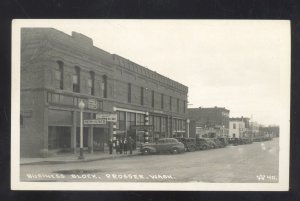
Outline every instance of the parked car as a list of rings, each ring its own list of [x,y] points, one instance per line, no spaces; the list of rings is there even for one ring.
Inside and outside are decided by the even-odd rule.
[[[199,150],[203,150],[210,149],[211,147],[211,143],[208,139],[207,141],[207,138],[197,138],[196,141],[196,148]]]
[[[211,140],[215,143],[214,147],[215,146],[214,148],[223,148],[224,147],[221,141],[217,138],[212,138]]]
[[[196,150],[196,139],[194,138],[176,138],[178,141],[183,143],[186,151],[187,151],[191,152]]]
[[[175,154],[184,152],[185,150],[184,144],[178,141],[177,139],[173,138],[162,138],[157,141],[158,142],[152,143],[146,143],[142,144],[141,150],[142,154],[146,154],[163,153],[170,153]]]
[[[222,147],[226,147],[228,144],[228,139],[224,137],[220,137],[217,139],[221,142],[222,146]]]
[[[232,138],[229,138],[229,143],[235,146],[239,145],[239,138],[234,138],[236,137]]]
[[[214,149],[214,148],[218,148],[218,146],[216,142],[215,142],[213,138],[204,138],[208,143],[209,144],[209,148]]]

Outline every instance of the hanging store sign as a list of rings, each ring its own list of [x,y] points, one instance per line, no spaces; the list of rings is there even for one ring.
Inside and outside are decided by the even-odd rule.
[[[97,101],[94,99],[89,99],[88,102],[88,108],[91,109],[97,109],[98,107]]]
[[[105,113],[100,113],[96,114],[96,119],[106,119],[107,122],[117,122],[117,114]]]
[[[154,113],[164,114],[164,112],[160,110],[153,110]]]
[[[95,125],[102,124],[106,124],[106,119],[92,119],[88,120],[84,120],[84,124],[89,125]]]

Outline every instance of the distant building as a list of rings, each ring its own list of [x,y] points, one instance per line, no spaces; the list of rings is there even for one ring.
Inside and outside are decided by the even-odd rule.
[[[50,28],[22,28],[21,33],[21,112],[20,116],[21,122],[20,144],[21,156],[48,156],[53,153],[62,152],[76,152],[79,146],[80,117],[78,104],[82,101],[86,104],[82,114],[84,120],[95,119],[98,114],[104,115],[111,114],[117,115],[117,122],[107,122],[103,124],[92,125],[84,124],[83,133],[83,145],[85,150],[94,151],[103,151],[105,143],[111,138],[122,138],[131,136],[137,145],[147,139],[151,142],[163,137],[187,136],[187,99],[188,87],[146,68],[118,55],[111,54],[94,46],[92,39],[79,33],[73,32],[71,36],[60,31]]]
[[[269,137],[279,137],[279,126],[262,126],[262,124],[259,128],[259,130],[260,136]]]
[[[251,136],[250,131],[250,119],[246,117],[240,117],[236,118],[230,118],[229,127],[229,138],[242,138],[249,137]]]
[[[250,122],[250,133],[252,134],[252,138],[255,138],[260,135],[260,134],[259,130],[260,126],[257,122]]]
[[[190,136],[201,137],[205,136],[212,137],[227,137],[229,133],[229,116],[230,110],[227,109],[223,107],[219,107],[205,108],[200,107],[198,108],[188,108],[188,116],[191,121],[190,126]]]

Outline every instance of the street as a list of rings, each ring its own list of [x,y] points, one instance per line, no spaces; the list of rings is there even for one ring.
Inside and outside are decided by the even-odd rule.
[[[202,151],[191,152],[175,155],[141,155],[112,159],[98,161],[61,164],[25,165],[21,165],[21,181],[58,181],[62,182],[66,181],[113,182],[206,182],[231,183],[229,182],[239,183],[278,182],[279,148],[279,139],[275,137],[272,141],[256,142],[251,144],[235,146],[228,146],[224,148]]]

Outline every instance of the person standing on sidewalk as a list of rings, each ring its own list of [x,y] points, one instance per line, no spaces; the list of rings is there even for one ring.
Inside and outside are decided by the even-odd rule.
[[[132,154],[133,144],[133,140],[130,135],[128,142],[129,149],[130,153],[131,156]]]
[[[116,141],[116,152],[118,155],[120,147],[120,142],[118,138]]]
[[[127,154],[128,144],[127,138],[125,138],[124,141],[123,145],[124,147],[124,154]]]
[[[124,139],[120,139],[120,146],[119,151],[121,155],[123,151],[123,145],[124,147],[123,140]]]

